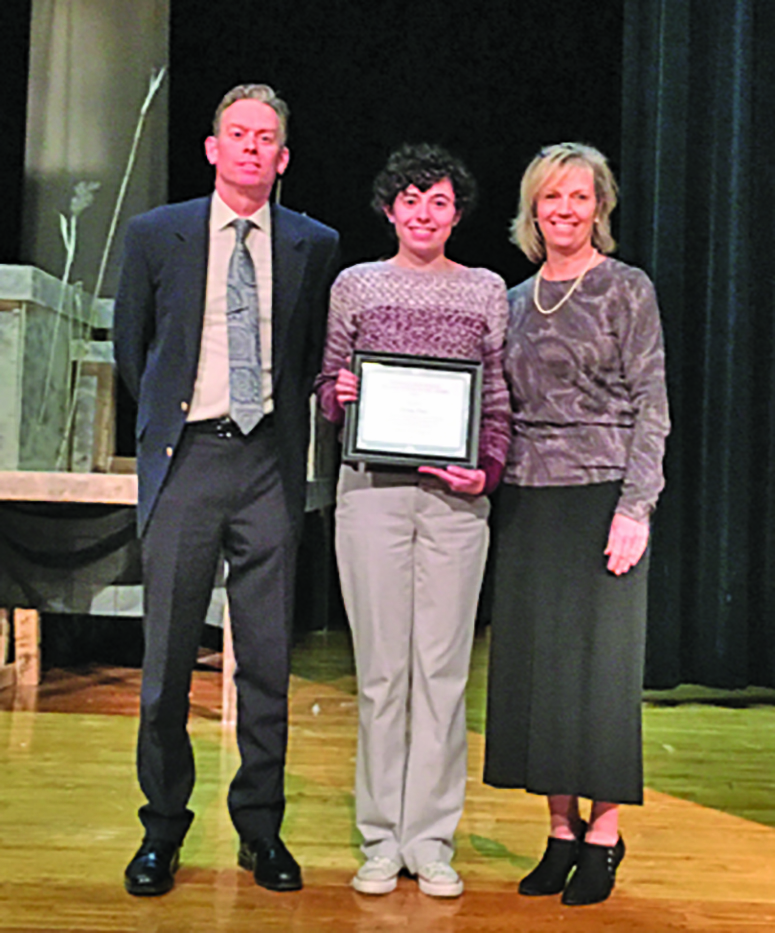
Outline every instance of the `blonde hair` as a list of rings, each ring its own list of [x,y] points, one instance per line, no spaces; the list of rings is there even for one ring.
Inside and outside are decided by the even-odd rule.
[[[263,84],[246,84],[236,86],[224,95],[215,112],[213,120],[213,136],[219,136],[221,119],[224,112],[229,106],[239,100],[252,99],[266,104],[274,110],[278,117],[280,128],[280,145],[284,146],[287,139],[288,122],[290,114],[289,107],[270,86]]]
[[[610,216],[617,203],[617,184],[605,156],[594,147],[578,143],[561,143],[542,148],[528,166],[521,180],[519,211],[511,226],[510,239],[534,263],[540,263],[547,257],[543,237],[536,222],[536,200],[540,190],[551,176],[573,166],[581,166],[590,169],[593,175],[597,207],[597,213],[592,233],[592,245],[602,253],[612,253],[616,246],[610,230]]]

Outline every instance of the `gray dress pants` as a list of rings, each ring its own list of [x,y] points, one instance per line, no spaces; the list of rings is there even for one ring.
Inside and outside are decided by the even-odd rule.
[[[414,873],[429,861],[452,859],[454,832],[462,813],[467,773],[465,695],[477,602],[487,553],[489,501],[486,497],[453,496],[435,478],[421,478],[416,472],[398,473],[357,470],[344,464],[340,473],[336,514],[336,548],[342,592],[352,632],[358,681],[359,725],[356,770],[356,822],[364,840],[362,848],[367,857],[387,856]]]
[[[240,837],[249,841],[278,834],[284,811],[284,770],[287,736],[287,697],[297,535],[286,510],[273,421],[268,417],[248,436],[219,437],[188,426],[142,542],[145,597],[145,641],[137,763],[139,780],[148,802],[139,811],[147,836],[180,844],[194,816],[187,806],[194,783],[194,760],[187,728],[191,676],[220,555],[224,553],[229,565],[227,584],[236,659],[237,721],[240,767],[231,784],[228,797],[229,810]]]

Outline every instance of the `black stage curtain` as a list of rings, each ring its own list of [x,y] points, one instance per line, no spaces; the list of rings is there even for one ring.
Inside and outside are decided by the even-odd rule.
[[[500,273],[510,286],[532,274],[532,267],[508,241],[508,226],[516,210],[521,173],[540,146],[566,139],[586,139],[617,160],[619,145],[623,0],[610,0],[594,5],[562,0],[547,4],[494,0],[476,5],[466,0],[386,0],[374,6],[359,0],[320,0],[316,3],[289,3],[285,0],[171,0],[169,111],[169,197],[172,202],[208,193],[212,186],[212,170],[203,157],[202,142],[219,99],[232,85],[245,81],[267,81],[286,97],[291,108],[290,165],[282,184],[282,202],[340,230],[345,265],[387,254],[394,244],[387,225],[370,207],[372,181],[391,150],[405,142],[438,142],[463,158],[480,185],[479,207],[456,230],[449,248],[453,258],[470,265],[484,265]]]
[[[775,114],[775,4],[770,0],[625,0],[621,188],[621,256],[647,270],[655,280],[664,319],[673,428],[667,456],[667,486],[655,519],[651,578],[647,686],[664,688],[688,681],[718,687],[775,686],[775,362],[773,358],[773,266]]]
[[[0,59],[3,75],[2,81],[3,99],[0,109],[0,166],[2,170],[3,192],[0,202],[0,264],[14,264],[20,262],[20,254],[24,161],[31,11],[31,0],[1,0],[0,5]]]

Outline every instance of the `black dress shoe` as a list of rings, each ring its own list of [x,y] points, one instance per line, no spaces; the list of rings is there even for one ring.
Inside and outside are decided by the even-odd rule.
[[[178,867],[179,861],[180,844],[167,841],[146,838],[125,871],[124,881],[126,890],[132,895],[143,896],[161,895],[169,891],[174,886],[174,874]]]
[[[567,905],[578,906],[598,903],[607,899],[614,887],[617,868],[625,855],[625,846],[621,835],[615,846],[609,847],[582,842],[576,869],[563,893],[562,902]]]
[[[242,867],[253,872],[256,883],[265,888],[275,891],[294,891],[302,888],[302,879],[300,867],[279,837],[262,838],[249,842],[241,839],[237,863]]]
[[[538,865],[526,876],[521,880],[518,889],[520,894],[530,896],[539,896],[554,895],[563,891],[569,874],[576,863],[581,843],[579,839],[568,840],[549,837],[545,851]],[[580,831],[581,839],[586,831],[587,824],[582,821]]]

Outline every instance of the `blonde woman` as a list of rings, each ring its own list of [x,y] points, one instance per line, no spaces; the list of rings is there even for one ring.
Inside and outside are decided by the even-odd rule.
[[[649,520],[663,485],[662,461],[669,424],[661,327],[653,286],[644,273],[610,257],[614,245],[608,220],[616,204],[616,183],[604,156],[593,147],[570,143],[547,147],[536,156],[523,176],[519,214],[513,225],[513,240],[539,268],[535,276],[508,292],[510,312],[504,363],[513,408],[512,439],[501,491],[491,646],[485,781],[495,786],[524,788],[548,796],[551,835],[539,865],[519,885],[524,895],[562,894],[564,904],[596,903],[609,897],[625,848],[618,830],[618,804],[642,804],[642,764],[640,710],[646,625]],[[588,821],[580,818],[579,796],[592,800]]]

